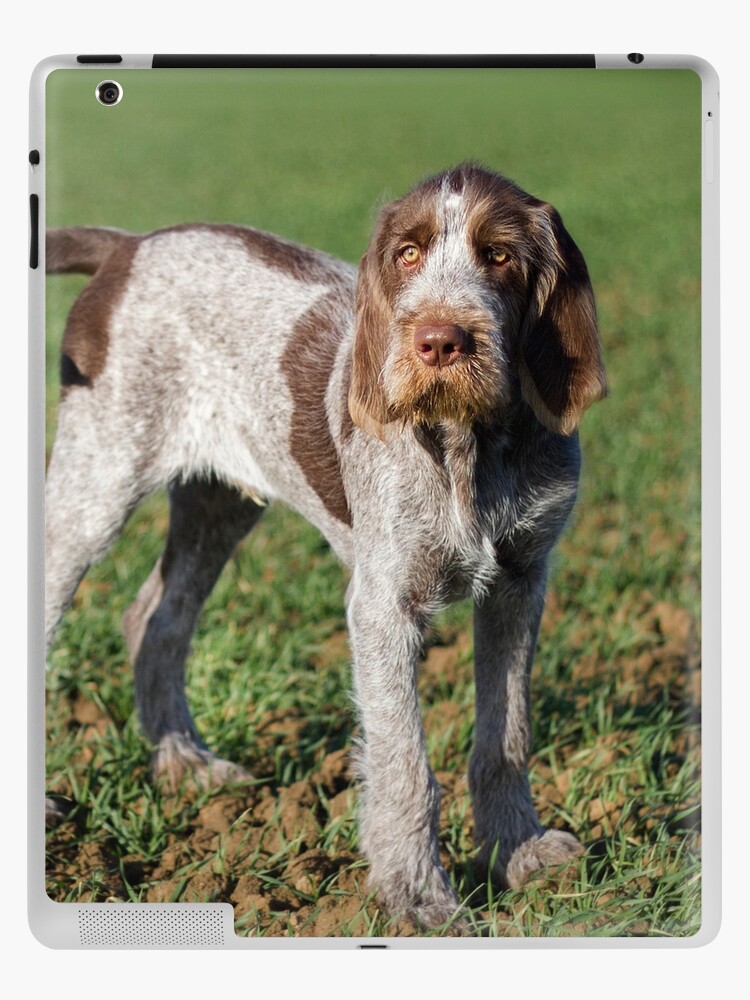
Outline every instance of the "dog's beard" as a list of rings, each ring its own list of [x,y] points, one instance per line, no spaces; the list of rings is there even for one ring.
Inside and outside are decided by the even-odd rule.
[[[487,338],[474,336],[471,350],[464,357],[448,366],[427,366],[417,356],[410,344],[387,360],[383,374],[390,413],[394,421],[406,424],[434,425],[446,421],[469,425],[478,420],[489,420],[501,410],[508,399],[509,380],[507,376],[504,361],[499,351],[493,349]]]

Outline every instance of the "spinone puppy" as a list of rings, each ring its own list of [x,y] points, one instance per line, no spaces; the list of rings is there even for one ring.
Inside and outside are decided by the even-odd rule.
[[[196,730],[184,694],[185,661],[197,616],[226,560],[272,499],[281,499],[316,525],[351,572],[347,601],[356,703],[364,736],[355,763],[361,783],[360,844],[385,907],[433,928],[455,916],[460,904],[439,858],[437,831],[439,791],[428,762],[417,696],[416,674],[426,628],[437,609],[471,594],[475,603],[476,736],[468,773],[481,861],[502,885],[516,886],[538,868],[561,863],[582,850],[572,834],[542,828],[531,799],[526,767],[530,751],[529,678],[544,598],[548,558],[574,503],[579,472],[578,422],[585,408],[606,393],[592,290],[584,260],[555,210],[494,173],[465,163],[427,180],[382,210],[358,270],[325,254],[256,230],[232,225],[185,225],[144,235],[93,228],[54,229],[47,234],[47,270],[93,275],[70,312],[62,347],[62,396],[47,486],[46,614],[48,643],[87,568],[105,555],[133,509],[153,490],[168,485],[171,521],[165,549],[125,616],[124,629],[135,671],[137,705],[143,729],[154,747],[154,775],[174,788],[187,776],[210,785],[243,778],[243,769],[210,753]]]

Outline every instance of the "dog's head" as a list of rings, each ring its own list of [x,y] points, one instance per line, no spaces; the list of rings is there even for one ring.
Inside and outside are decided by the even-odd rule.
[[[464,422],[496,420],[519,389],[543,425],[557,433],[572,434],[585,408],[607,392],[599,345],[594,298],[584,259],[552,207],[528,195],[503,177],[469,164],[430,178],[381,211],[370,245],[360,264],[356,306],[356,324],[349,406],[355,424],[383,438],[388,427],[452,420]]]

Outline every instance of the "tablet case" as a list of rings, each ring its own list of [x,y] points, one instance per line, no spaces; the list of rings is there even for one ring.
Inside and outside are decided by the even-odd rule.
[[[32,81],[31,172],[31,281],[30,922],[44,943],[66,947],[425,946],[496,946],[519,941],[702,944],[718,927],[718,479],[717,80],[700,60],[633,55],[596,57],[65,57],[41,63]],[[383,909],[358,849],[351,747],[357,740],[344,612],[347,578],[316,530],[276,504],[232,557],[204,608],[189,657],[189,698],[203,739],[244,769],[243,781],[208,790],[186,781],[175,793],[149,780],[150,752],[136,718],[131,667],[119,623],[162,549],[168,517],[163,493],[140,506],[107,556],[84,577],[45,662],[43,639],[43,455],[53,444],[66,319],[90,279],[80,274],[44,276],[46,229],[76,226],[109,227],[139,233],[194,223],[250,226],[355,264],[366,249],[379,208],[429,176],[469,161],[498,172],[558,209],[587,262],[596,298],[610,395],[581,421],[583,473],[578,503],[555,554],[532,680],[532,791],[544,825],[576,832],[586,853],[514,889],[496,887],[477,863],[466,774],[473,739],[471,611],[466,603],[442,614],[430,635],[419,677],[428,753],[441,790],[440,851],[468,920],[429,930]],[[63,353],[63,391],[85,391],[86,377]]]

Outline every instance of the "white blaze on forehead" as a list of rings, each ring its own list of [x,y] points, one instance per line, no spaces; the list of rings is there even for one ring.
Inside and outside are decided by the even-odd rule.
[[[461,230],[465,230],[467,221],[466,206],[462,189],[458,191],[453,188],[446,178],[442,188],[442,206],[444,217],[445,230],[448,235],[458,234]]]
[[[428,252],[426,269],[432,277],[438,277],[443,286],[442,290],[436,287],[435,292],[441,299],[445,295],[445,291],[460,274],[468,278],[474,267],[468,237],[468,218],[467,205],[462,191],[455,191],[447,180],[443,185],[437,205],[437,235],[430,252]]]
[[[471,259],[468,235],[468,215],[463,190],[455,191],[446,180],[443,186],[441,208],[439,221],[440,235],[439,239],[441,243],[445,262],[450,266],[461,267],[471,263]]]

